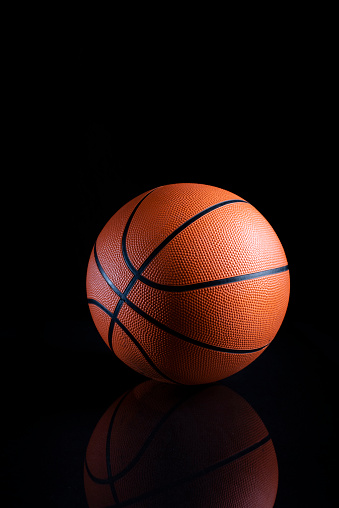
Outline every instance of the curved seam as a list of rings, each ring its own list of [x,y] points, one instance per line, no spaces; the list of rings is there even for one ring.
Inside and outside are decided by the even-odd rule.
[[[166,325],[158,321],[135,305],[135,304],[128,299],[126,299],[126,303],[130,308],[150,322],[159,328],[168,333],[184,341],[195,345],[207,349],[220,352],[240,354],[245,354],[257,352],[266,348],[269,344],[269,343],[265,345],[258,348],[247,350],[234,349],[221,347],[210,344],[204,343],[180,333],[170,328]]]
[[[146,278],[141,275],[138,278],[141,282],[148,286],[161,290],[168,292],[178,292],[193,291],[199,289],[201,289],[234,283],[243,281],[250,280],[288,271],[289,269],[288,265],[283,265],[285,266],[260,271],[242,275],[228,277],[226,278],[191,284],[183,285],[169,285],[158,283]]]
[[[138,270],[134,267],[127,253],[127,245],[126,247],[127,235],[128,231],[133,218],[137,210],[141,204],[155,189],[153,189],[145,195],[135,207],[132,212],[126,224],[123,232],[122,241],[122,251],[125,262],[128,267],[133,274],[136,275],[138,274]]]
[[[90,298],[87,300],[88,304],[96,305],[99,308],[109,316],[111,317],[110,330],[112,327],[112,323],[116,322],[127,335],[130,339],[136,346],[153,369],[162,377],[173,383],[177,384],[177,382],[172,379],[161,371],[158,368],[153,362],[147,354],[140,344],[126,327],[116,316],[114,319],[114,315],[105,307],[101,303],[94,299]],[[113,351],[112,343],[110,341],[110,347]]]
[[[259,348],[247,350],[232,349],[228,348],[224,348],[201,342],[186,336],[176,331],[161,323],[143,311],[139,308],[132,302],[128,299],[124,302],[133,310],[147,320],[159,328],[168,333],[180,339],[193,344],[200,347],[220,352],[240,354],[245,354],[257,352],[266,348],[269,344],[269,343]],[[88,299],[88,303],[96,305],[109,315],[111,316],[113,314],[101,304],[93,299]],[[122,324],[118,318],[116,318],[116,321],[119,325]],[[123,325],[126,330],[128,329]],[[132,342],[136,341],[136,338]]]
[[[123,298],[123,294],[113,283],[107,275],[102,266],[98,258],[97,250],[96,248],[96,244],[95,242],[94,249],[94,256],[96,264],[102,276],[106,282],[120,298]]]
[[[194,215],[194,216],[187,220],[177,228],[162,241],[151,253],[142,264],[138,270],[133,265],[127,253],[127,248],[126,244],[128,231],[133,217],[138,207],[143,200],[141,201],[133,211],[131,216],[126,224],[123,235],[122,250],[124,259],[127,265],[130,269],[134,275],[140,275],[146,268],[158,253],[176,236],[194,222],[195,222],[200,218],[210,212],[216,209],[226,205],[238,202],[248,203],[247,201],[240,199],[235,199],[223,201],[211,206]],[[144,199],[148,196],[146,196],[142,199]]]
[[[126,327],[118,318],[116,318],[116,322],[126,334],[135,345],[152,368],[162,377],[173,383],[177,384],[175,381],[161,371],[160,370],[153,362],[146,352],[140,344]]]

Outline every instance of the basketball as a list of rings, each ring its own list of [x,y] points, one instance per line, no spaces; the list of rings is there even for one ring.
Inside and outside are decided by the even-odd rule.
[[[100,232],[90,256],[86,283],[89,308],[97,330],[110,349],[127,365],[147,377],[171,383],[192,384],[211,383],[227,377],[243,369],[265,351],[279,330],[287,309],[289,297],[289,270],[284,250],[274,230],[265,218],[246,200],[228,191],[208,185],[179,183],[162,186],[144,193],[130,201],[117,211]]]
[[[87,448],[84,469],[84,482],[87,501],[90,508],[121,506],[130,506],[144,508],[205,507],[273,508],[278,488],[278,465],[275,451],[271,437],[263,422],[251,406],[239,395],[224,385],[180,386],[148,380],[121,396],[103,415],[94,429]]]

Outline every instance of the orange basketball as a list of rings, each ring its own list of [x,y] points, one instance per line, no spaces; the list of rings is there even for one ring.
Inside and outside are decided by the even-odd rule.
[[[234,374],[256,359],[267,347],[275,336],[285,316],[289,297],[289,274],[286,256],[277,235],[263,216],[250,204],[235,194],[219,188],[200,184],[170,184],[144,193],[124,205],[108,222],[99,235],[90,257],[87,274],[87,297],[94,323],[105,342],[124,363],[146,376],[163,381],[187,384],[196,384],[213,382]]]
[[[90,508],[122,506],[140,508],[172,508],[183,507],[206,508],[210,507],[273,508],[277,494],[279,473],[276,454],[270,434],[255,410],[239,395],[223,385],[208,385],[196,387],[171,385],[148,380],[121,396],[103,415],[94,430],[87,448],[84,469],[84,483],[87,501]]]

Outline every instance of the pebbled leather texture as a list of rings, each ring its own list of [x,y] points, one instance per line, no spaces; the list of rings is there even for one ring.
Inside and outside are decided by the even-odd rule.
[[[87,294],[92,317],[101,336],[122,361],[142,374],[159,380],[189,384],[213,382],[238,372],[260,355],[274,338],[285,316],[289,298],[289,274],[286,257],[282,245],[270,224],[254,207],[238,196],[225,190],[201,184],[173,184],[154,189],[135,198],[121,208],[108,222],[99,235],[89,261],[87,276]]]

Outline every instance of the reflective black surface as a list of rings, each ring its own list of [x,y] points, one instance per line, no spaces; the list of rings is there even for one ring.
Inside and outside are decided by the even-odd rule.
[[[267,429],[251,407],[235,392],[222,385],[187,388],[167,385],[153,381],[146,381],[128,392],[112,405],[100,420],[91,437],[86,454],[84,480],[87,499],[90,506],[96,507],[106,504],[128,506],[217,506],[232,505],[273,506],[278,486],[278,467],[273,444]]]
[[[273,442],[278,464],[279,481],[275,507],[334,506],[336,468],[334,450],[336,427],[336,367],[330,356],[315,348],[308,335],[309,329],[303,322],[291,328],[286,324],[266,352],[243,371],[216,385],[197,387],[180,387],[148,381],[125,366],[102,344],[91,321],[49,321],[44,331],[46,342],[43,355],[39,357],[40,369],[20,384],[12,395],[11,413],[6,414],[7,425],[2,446],[2,463],[5,467],[5,487],[9,492],[12,506],[86,507],[85,485],[91,506],[114,506],[113,499],[120,500],[119,506],[192,506],[229,506],[225,504],[208,504],[207,500],[225,499],[239,494],[253,496],[253,506],[267,506],[257,501],[265,488],[270,490],[271,500],[276,486],[273,456],[255,456],[262,448]],[[208,496],[209,485],[213,487],[213,496]],[[239,469],[228,471],[227,467],[236,465]],[[187,504],[178,504],[181,495]],[[249,458],[255,462],[242,462]]]
[[[37,77],[34,90],[27,89],[22,108],[14,118],[23,138],[15,137],[3,190],[1,286],[3,301],[0,327],[2,351],[1,449],[2,495],[6,507],[83,508],[87,505],[84,475],[87,448],[104,413],[126,393],[135,393],[147,380],[121,363],[102,342],[91,320],[86,300],[85,277],[89,255],[99,231],[111,216],[130,199],[157,186],[177,182],[198,182],[225,188],[253,204],[273,226],[285,249],[291,273],[291,296],[287,316],[276,338],[264,353],[244,370],[221,382],[222,386],[201,388],[201,397],[223,388],[231,390],[265,427],[276,452],[279,474],[276,508],[330,507],[337,506],[337,374],[338,370],[337,315],[337,193],[329,147],[333,138],[326,115],[329,83],[324,77],[325,67],[317,68],[329,51],[311,52],[307,61],[304,48],[292,70],[274,55],[265,63],[270,79],[240,79],[244,86],[238,98],[224,90],[215,92],[216,80],[211,78],[212,91],[196,90],[202,74],[209,76],[198,64],[199,73],[189,86],[182,84],[181,71],[168,90],[160,81],[142,83],[144,53],[123,59],[126,67],[113,78],[118,90],[104,76],[106,69],[113,67],[111,49],[104,54],[105,43],[93,48],[94,41],[60,47],[59,31],[57,48],[27,50],[27,76]],[[124,421],[114,420],[110,434],[104,430],[96,459],[101,469],[88,456],[88,471],[96,479],[98,506],[107,506],[115,498],[122,502],[135,499],[152,502],[166,492],[166,502],[180,493],[188,506],[193,495],[194,506],[208,498],[208,481],[214,481],[216,471],[238,463],[261,450],[260,444],[267,434],[255,434],[248,442],[238,439],[222,403],[192,397],[196,404],[189,413],[172,412],[180,421],[158,425],[171,408],[163,395],[157,415],[147,401]],[[257,480],[260,463],[240,470],[236,481],[249,478],[252,494],[261,490],[263,482]],[[130,441],[119,456],[120,464],[104,449],[135,433],[134,425],[140,428],[139,442]],[[235,478],[223,480],[223,496],[232,495]],[[128,463],[134,476],[130,490],[126,482]],[[106,489],[109,499],[100,505],[100,486]],[[189,390],[175,391],[174,406]],[[315,75],[326,83],[326,91],[319,88]],[[138,69],[131,80],[124,72],[130,69]],[[167,446],[156,447],[161,435]],[[162,57],[150,66],[158,70]],[[218,494],[220,485],[213,484],[213,494]],[[187,484],[197,482],[191,493]],[[169,74],[165,63],[165,83]]]

